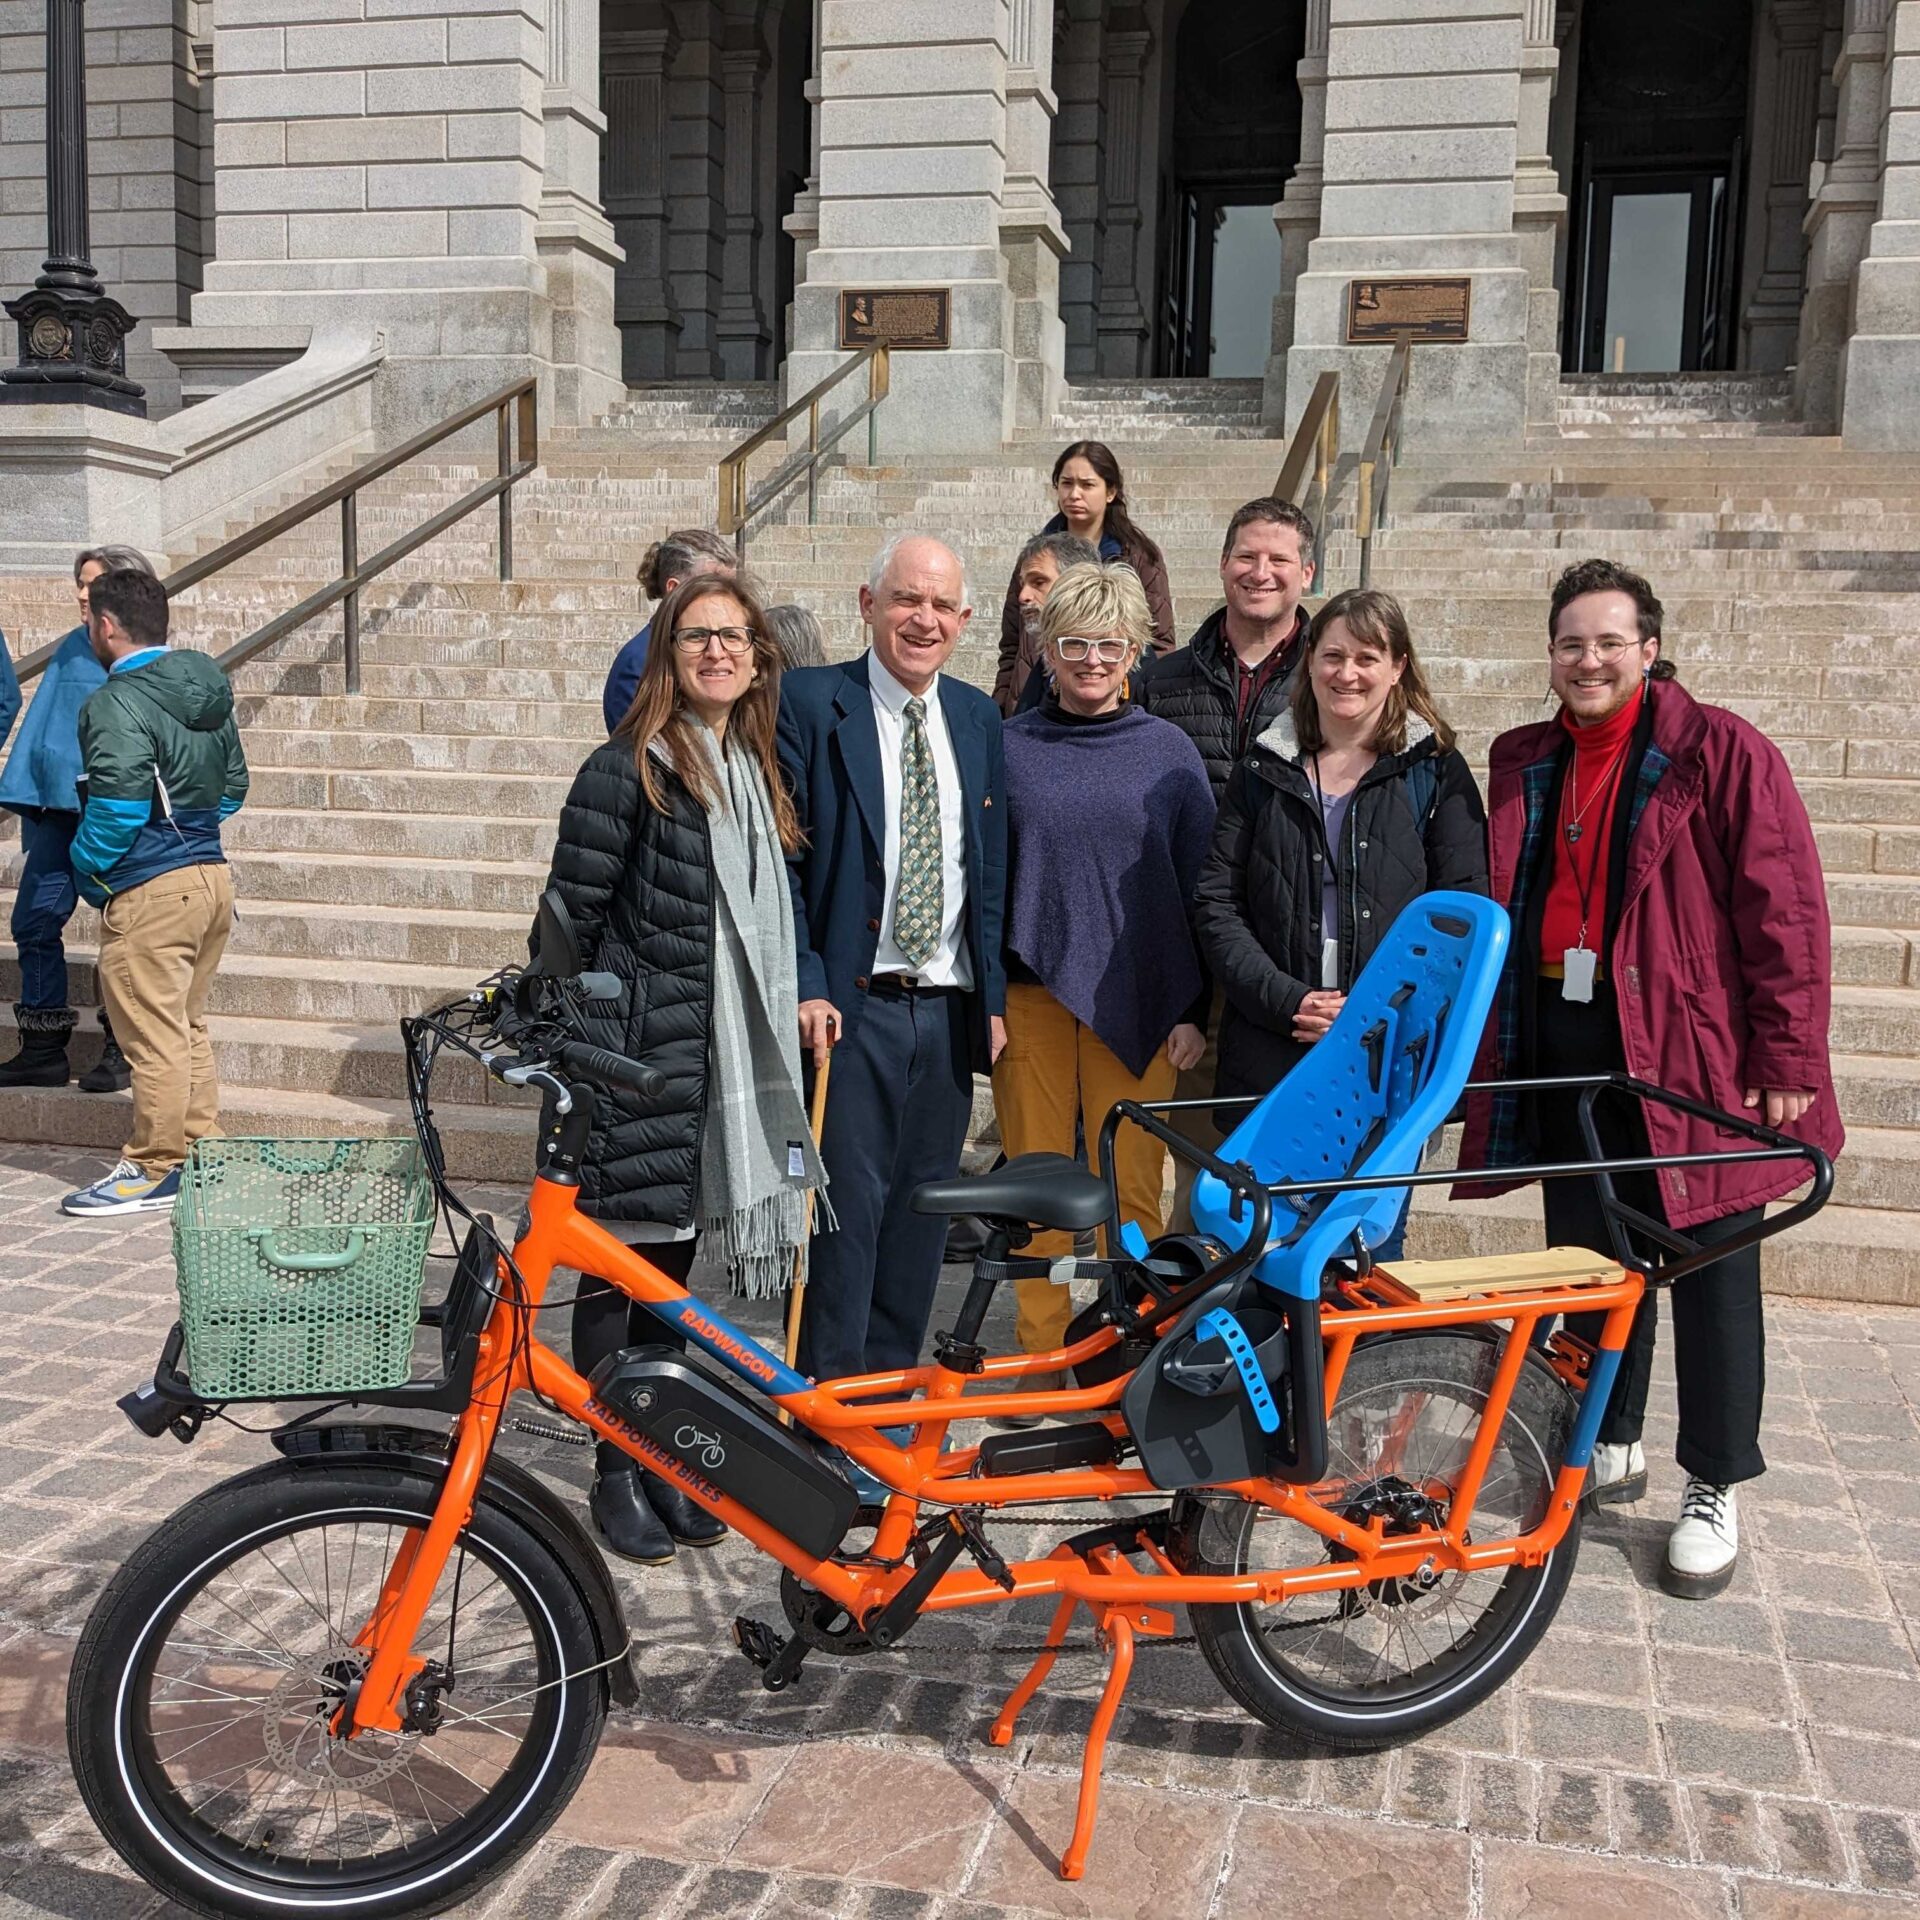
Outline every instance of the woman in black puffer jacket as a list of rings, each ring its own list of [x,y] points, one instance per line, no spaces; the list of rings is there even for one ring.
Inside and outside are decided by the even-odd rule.
[[[1213,845],[1196,894],[1195,922],[1206,961],[1225,996],[1216,1093],[1222,1097],[1268,1093],[1331,1026],[1349,988],[1403,909],[1424,892],[1443,888],[1487,893],[1485,814],[1478,788],[1426,686],[1403,612],[1391,594],[1356,588],[1327,601],[1312,624],[1291,703],[1267,728],[1228,778]],[[1402,1225],[1376,1253],[1389,1258],[1401,1251]]]
[[[772,751],[781,659],[760,605],[742,585],[696,576],[662,601],[638,690],[621,730],[582,765],[562,812],[548,885],[558,890],[575,925],[583,969],[614,974],[621,983],[617,1000],[586,1003],[584,1038],[657,1069],[667,1084],[655,1098],[602,1092],[581,1173],[580,1208],[670,1277],[685,1282],[701,1227],[713,1228],[728,1259],[778,1263],[784,1277],[789,1253],[772,1243],[816,1173],[752,1184],[752,1169],[764,1162],[755,1122],[806,1134],[798,1080],[797,1002],[791,988],[791,911],[783,856],[795,842],[794,815]],[[651,1564],[672,1558],[675,1544],[712,1545],[726,1529],[669,1483],[641,1472],[619,1448],[601,1443],[591,1503],[592,1518],[614,1552]],[[575,1367],[585,1375],[607,1355],[633,1343],[682,1343],[679,1333],[602,1279],[582,1274],[571,1327]],[[759,936],[778,948],[785,928],[785,1013],[771,1002]],[[758,1067],[758,1099],[727,1099],[727,1061],[735,1084]]]

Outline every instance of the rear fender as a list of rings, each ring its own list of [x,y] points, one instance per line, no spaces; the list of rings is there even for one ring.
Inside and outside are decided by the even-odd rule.
[[[586,1602],[614,1701],[623,1706],[637,1706],[640,1694],[631,1666],[631,1642],[620,1598],[602,1556],[570,1508],[525,1468],[495,1452],[487,1462],[483,1492],[553,1552]],[[272,1435],[273,1445],[293,1466],[340,1466],[353,1457],[367,1458],[436,1486],[445,1478],[449,1459],[446,1435],[388,1423],[340,1423],[287,1430]]]

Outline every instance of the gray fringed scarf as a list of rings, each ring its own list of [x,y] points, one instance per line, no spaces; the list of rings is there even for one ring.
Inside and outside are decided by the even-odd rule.
[[[801,1093],[794,927],[786,869],[763,776],[751,752],[727,750],[704,725],[692,730],[714,766],[724,804],[708,809],[715,899],[707,1105],[701,1145],[699,1213],[702,1241],[725,1262],[734,1290],[753,1298],[775,1297],[802,1271],[807,1233],[806,1195],[827,1185]],[[817,1203],[823,1226],[832,1227],[831,1213],[823,1193]]]

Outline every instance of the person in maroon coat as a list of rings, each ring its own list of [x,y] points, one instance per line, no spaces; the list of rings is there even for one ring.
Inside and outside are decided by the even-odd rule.
[[[1830,934],[1823,877],[1808,816],[1779,749],[1735,713],[1693,700],[1661,657],[1661,605],[1644,578],[1609,560],[1571,566],[1555,585],[1549,618],[1549,663],[1558,716],[1499,736],[1491,750],[1488,801],[1491,893],[1512,915],[1513,937],[1476,1080],[1623,1071],[1699,1102],[1749,1115],[1836,1154],[1843,1140],[1829,1064]],[[1679,1416],[1677,1459],[1688,1478],[1661,1574],[1668,1592],[1705,1599],[1730,1581],[1739,1551],[1735,1486],[1765,1471],[1759,1440],[1765,1360],[1758,1247],[1747,1247],[1679,1280],[1671,1290]],[[1615,1176],[1619,1198],[1707,1245],[1733,1239],[1801,1178],[1797,1163],[1753,1160]],[[1474,1168],[1586,1158],[1575,1100],[1497,1091],[1470,1096],[1460,1164]],[[1657,1296],[1650,1292],[1637,1318],[1595,1450],[1589,1485],[1603,1502],[1636,1499],[1648,1479],[1641,1437],[1657,1325]],[[1663,1106],[1610,1095],[1595,1104],[1602,1145],[1610,1157],[1727,1152],[1733,1137]],[[1548,1244],[1610,1246],[1594,1181],[1570,1178],[1543,1184]]]

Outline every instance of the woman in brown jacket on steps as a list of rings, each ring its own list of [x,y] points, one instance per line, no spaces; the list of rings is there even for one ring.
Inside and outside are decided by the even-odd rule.
[[[1084,440],[1072,443],[1059,456],[1051,472],[1059,511],[1041,532],[1068,532],[1089,543],[1104,561],[1123,561],[1138,575],[1146,595],[1152,626],[1151,650],[1156,656],[1172,651],[1177,642],[1165,561],[1159,547],[1132,522],[1121,469],[1111,450],[1100,441]],[[1005,716],[1016,712],[1036,662],[1034,637],[1024,630],[1019,607],[1019,578],[1017,565],[1003,601],[999,661],[993,697]]]

